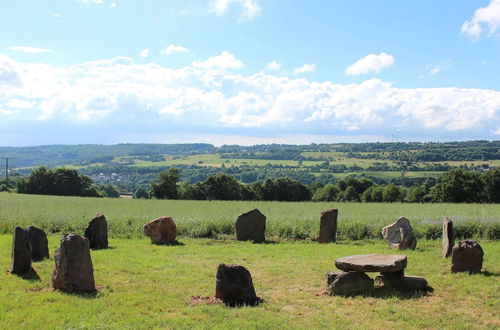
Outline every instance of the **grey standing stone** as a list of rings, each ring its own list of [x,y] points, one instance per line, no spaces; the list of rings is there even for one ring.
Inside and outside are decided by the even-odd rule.
[[[450,257],[452,253],[452,249],[454,245],[453,220],[449,219],[450,218],[445,217],[443,221],[442,242],[442,257],[445,258]]]
[[[362,272],[353,271],[351,272],[339,272],[341,273],[329,272],[327,274],[327,290],[328,294],[333,295],[347,296],[355,294],[364,293],[369,293],[374,287],[374,281],[366,274]]]
[[[260,298],[256,296],[255,290],[253,284],[251,274],[245,267],[237,265],[227,265],[222,263],[217,267],[216,280],[216,292],[215,297],[220,299],[227,305],[232,307],[246,305],[254,306],[261,302]]]
[[[12,254],[12,263],[10,271],[12,274],[21,275],[25,275],[31,273],[32,256],[32,252],[29,240],[29,236],[27,231],[19,227],[15,227],[13,235]]]
[[[483,259],[484,253],[482,248],[477,242],[470,240],[459,241],[453,248],[452,251],[452,259],[451,272],[469,272],[469,274],[480,273],[482,268]]]
[[[336,241],[337,225],[338,209],[329,209],[321,212],[320,222],[319,243],[323,243],[334,242]]]
[[[248,212],[240,215],[237,219],[235,225],[236,229],[237,241],[244,241],[248,240],[256,242],[265,242],[266,217],[257,209]]]
[[[382,236],[388,243],[391,248],[397,248],[401,250],[409,249],[414,250],[416,246],[417,241],[415,236],[414,236],[412,228],[408,219],[404,217],[400,217],[396,222],[390,225],[386,226],[382,229]]]
[[[107,222],[105,216],[101,214],[97,214],[89,223],[88,226],[85,230],[84,236],[90,241],[90,249],[108,249],[108,235]]]
[[[32,261],[41,261],[46,258],[49,258],[48,240],[45,232],[41,229],[34,226],[29,226],[26,230],[28,233],[30,243],[32,251]]]
[[[55,268],[52,275],[52,284],[55,289],[68,292],[96,292],[93,271],[93,267],[90,252],[90,247],[89,240],[73,233],[62,236],[60,246],[56,251],[54,256],[55,264]]]

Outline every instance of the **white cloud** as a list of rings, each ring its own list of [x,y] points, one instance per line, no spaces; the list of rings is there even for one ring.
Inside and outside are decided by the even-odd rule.
[[[140,53],[141,54],[139,54],[141,58],[147,58],[149,55],[149,49],[145,48],[147,49],[143,49]]]
[[[292,74],[297,75],[304,73],[312,73],[316,71],[316,65],[314,64],[309,64],[307,63],[300,67],[298,67],[293,69]]]
[[[160,51],[160,54],[169,55],[176,53],[189,53],[189,50],[186,48],[182,46],[172,45],[174,44],[170,44]]]
[[[374,54],[370,54],[360,59],[353,64],[347,67],[345,73],[348,75],[358,75],[365,74],[371,72],[379,73],[383,68],[392,66],[394,62],[394,57],[384,52],[383,52],[378,55]]]
[[[0,54],[0,113],[8,115],[8,119],[0,120],[0,136],[14,127],[38,127],[37,131],[65,132],[73,138],[79,131],[82,138],[87,138],[89,127],[103,136],[116,137],[115,142],[125,142],[126,132],[133,132],[145,142],[149,136],[157,137],[165,133],[166,126],[169,134],[177,134],[187,140],[194,134],[200,136],[218,134],[258,135],[263,139],[278,141],[284,136],[315,136],[319,142],[322,136],[387,136],[399,129],[398,136],[455,139],[466,137],[490,139],[498,138],[500,115],[500,92],[494,90],[455,88],[427,88],[403,89],[378,79],[370,79],[359,83],[346,85],[260,73],[243,75],[221,70],[221,63],[228,63],[227,58],[235,55],[224,53],[196,65],[172,69],[152,63],[141,64],[125,57],[89,62],[65,68],[57,68],[47,64],[19,62]]]
[[[81,3],[90,4],[103,4],[103,0],[74,0]]]
[[[282,65],[282,64],[278,62],[273,60],[274,61],[272,61],[267,64],[267,68],[270,70],[280,70]]]
[[[446,61],[432,67],[429,71],[430,76],[434,76],[442,71],[447,69],[451,67],[451,63],[450,61]]]
[[[8,49],[10,49],[18,52],[29,53],[46,53],[53,52],[53,50],[49,49],[36,47],[26,46],[13,46]]]
[[[213,0],[210,6],[210,10],[219,16],[225,15],[229,10],[231,6],[238,7],[240,11],[239,20],[242,21],[246,21],[251,20],[257,17],[262,13],[262,9],[256,0]]]
[[[485,7],[477,9],[474,13],[472,19],[464,22],[461,29],[461,32],[471,37],[475,38],[479,38],[483,34],[494,35],[500,28],[500,0],[491,0],[491,2]]]
[[[117,3],[115,2],[113,2],[107,7],[112,8],[116,8],[117,7]]]
[[[222,51],[220,55],[208,58],[206,61],[195,61],[192,63],[193,67],[207,69],[223,69],[240,68],[244,67],[243,62],[238,59],[231,53],[227,51]]]

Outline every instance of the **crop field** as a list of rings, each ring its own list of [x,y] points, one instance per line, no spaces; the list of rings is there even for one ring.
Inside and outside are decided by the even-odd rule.
[[[105,214],[108,220],[111,237],[119,238],[142,237],[142,227],[145,223],[161,216],[172,216],[175,220],[181,235],[189,237],[203,237],[234,236],[234,222],[238,215],[257,207],[267,218],[266,236],[273,239],[317,239],[320,213],[327,208],[337,208],[339,212],[339,239],[356,240],[367,238],[380,238],[380,231],[382,227],[395,221],[401,216],[407,217],[411,222],[418,236],[424,238],[440,238],[441,222],[444,216],[454,219],[458,237],[467,238],[479,237],[492,238],[500,238],[500,205],[490,204],[408,204],[313,202],[206,201],[141,200],[46,196],[0,193],[0,233],[11,233],[15,226],[37,225],[50,232],[57,233],[74,231],[81,232],[92,217],[98,213]]]

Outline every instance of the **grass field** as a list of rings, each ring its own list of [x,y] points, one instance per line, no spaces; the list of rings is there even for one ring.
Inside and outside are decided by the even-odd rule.
[[[334,297],[325,295],[325,272],[334,269],[333,263],[336,258],[352,254],[381,253],[398,254],[379,241],[346,242],[342,244],[320,244],[304,241],[273,244],[254,244],[229,240],[217,240],[181,238],[182,246],[158,246],[150,244],[148,239],[110,239],[110,249],[92,252],[95,279],[99,292],[94,296],[61,293],[52,289],[50,277],[55,263],[50,259],[33,264],[39,278],[26,279],[7,273],[10,263],[11,235],[0,235],[0,264],[3,270],[0,274],[0,327],[6,329],[22,328],[107,329],[169,328],[176,329],[235,329],[250,328],[267,329],[398,328],[402,329],[423,328],[498,329],[500,325],[500,242],[480,241],[485,253],[483,268],[484,273],[479,275],[453,274],[449,272],[450,260],[440,258],[440,241],[420,241],[416,251],[403,251],[408,258],[407,274],[425,277],[434,291],[428,295],[405,295],[390,290],[356,297]],[[216,267],[220,262],[244,265],[251,273],[257,293],[265,302],[257,307],[228,308],[220,304],[209,304],[193,297],[214,296]],[[58,243],[58,236],[52,234],[49,238],[51,258]]]
[[[458,237],[471,237],[500,238],[500,205],[486,204],[414,204],[354,203],[324,203],[304,202],[300,203],[236,201],[197,201],[141,200],[45,196],[0,193],[0,233],[11,233],[14,227],[34,225],[39,226],[51,233],[76,232],[82,233],[88,222],[95,214],[100,213],[107,217],[111,236],[123,238],[142,237],[142,225],[160,216],[172,216],[175,220],[181,235],[192,237],[216,237],[221,235],[234,236],[234,222],[238,215],[256,208],[268,217],[266,235],[271,239],[314,239],[318,236],[320,212],[329,208],[337,208],[339,212],[339,239],[363,239],[367,237],[379,237],[381,228],[404,216],[410,220],[418,237],[439,238],[442,218],[446,216],[454,220]]]

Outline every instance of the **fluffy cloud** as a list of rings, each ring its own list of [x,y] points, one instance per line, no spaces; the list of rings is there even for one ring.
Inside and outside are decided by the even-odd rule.
[[[210,10],[216,14],[220,16],[224,15],[228,12],[231,5],[239,7],[240,11],[239,21],[246,21],[251,20],[255,18],[261,14],[262,10],[257,1],[253,0],[214,0],[210,6]]]
[[[87,4],[102,4],[103,2],[103,0],[75,0],[75,1]]]
[[[162,141],[158,136],[173,134],[188,140],[193,136],[210,136],[216,134],[269,137],[302,136],[317,136],[316,141],[326,141],[325,136],[388,136],[398,129],[401,138],[424,137],[428,139],[497,138],[500,130],[500,91],[458,88],[429,88],[401,89],[379,79],[371,79],[355,84],[336,84],[329,81],[317,82],[302,78],[270,75],[262,72],[250,75],[242,75],[222,70],[220,63],[228,63],[211,58],[196,65],[172,69],[152,63],[140,64],[130,58],[122,57],[85,63],[67,68],[58,68],[45,64],[21,63],[0,54],[0,133],[0,137],[14,127],[34,127],[37,131],[58,132],[73,137],[81,130],[81,137],[88,137],[88,130],[124,141],[131,135],[142,136],[142,141]],[[26,129],[23,133],[27,137],[30,131]],[[228,136],[225,143],[232,143]],[[235,57],[227,52],[226,57]]]
[[[469,36],[474,38],[478,38],[484,33],[491,35],[495,34],[500,28],[500,0],[492,0],[486,7],[477,9],[474,13],[472,19],[464,22],[461,29],[461,32]],[[486,28],[487,32],[484,32]]]
[[[429,73],[432,77],[433,76],[444,70],[445,70],[451,67],[451,63],[450,61],[446,61],[432,67],[429,71]]]
[[[189,53],[189,50],[186,48],[182,46],[172,45],[174,44],[170,44],[160,51],[160,54],[169,55],[176,53]]]
[[[348,75],[358,75],[365,74],[371,72],[379,73],[383,68],[392,66],[394,62],[394,57],[384,52],[383,52],[378,55],[374,54],[370,54],[360,59],[353,64],[347,67],[345,73]]]
[[[307,63],[300,67],[298,67],[293,69],[292,74],[297,75],[304,73],[311,73],[316,71],[316,65],[314,64],[309,64]]]
[[[240,68],[244,67],[243,62],[239,60],[231,53],[227,51],[223,51],[221,54],[210,58],[205,61],[195,61],[192,63],[193,67],[199,68],[210,69],[223,69]]]
[[[53,50],[49,49],[35,47],[27,46],[12,46],[14,47],[10,47],[10,49],[16,51],[26,53],[46,53],[53,52]]]
[[[273,60],[274,61],[269,62],[267,66],[268,69],[271,70],[280,70],[281,68],[281,63],[278,62]]]
[[[143,49],[139,54],[141,58],[147,58],[149,55],[149,49],[145,48],[147,49]]]

